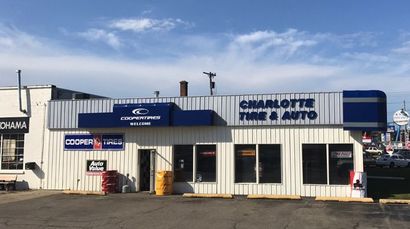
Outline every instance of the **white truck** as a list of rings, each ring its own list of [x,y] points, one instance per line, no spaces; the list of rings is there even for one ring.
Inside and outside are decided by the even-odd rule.
[[[376,147],[370,147],[366,149],[365,152],[372,156],[381,156],[379,155],[383,154],[383,150],[379,149]]]

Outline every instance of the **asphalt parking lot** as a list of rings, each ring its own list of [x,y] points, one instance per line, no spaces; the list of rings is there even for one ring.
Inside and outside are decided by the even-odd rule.
[[[298,201],[259,200],[248,200],[244,198],[226,199],[192,199],[179,196],[163,197],[157,197],[142,193],[124,194],[115,194],[107,196],[90,196],[68,195],[57,193],[51,193],[47,195],[38,195],[30,199],[24,198],[19,201],[18,197],[11,201],[6,201],[12,194],[0,195],[0,228],[299,228],[410,228],[410,205],[390,205],[328,202],[317,202],[312,199],[305,199]]]

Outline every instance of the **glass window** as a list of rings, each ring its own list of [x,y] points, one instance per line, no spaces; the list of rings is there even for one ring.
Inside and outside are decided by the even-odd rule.
[[[254,145],[235,145],[235,182],[256,182],[256,146]]]
[[[192,182],[193,180],[193,145],[175,145],[174,148],[174,165],[175,181],[178,182]]]
[[[198,145],[196,146],[197,164],[196,181],[199,182],[216,182],[216,145]]]
[[[277,145],[259,145],[259,182],[262,183],[281,183],[281,158],[280,145],[276,144]]]
[[[326,148],[326,144],[302,144],[303,166],[303,184],[327,184],[327,169]]]
[[[330,184],[339,184],[344,185],[349,184],[349,171],[353,169],[353,144],[329,144],[329,180]]]
[[[1,148],[1,169],[23,169],[24,155],[24,134],[4,134],[6,135],[2,135]]]

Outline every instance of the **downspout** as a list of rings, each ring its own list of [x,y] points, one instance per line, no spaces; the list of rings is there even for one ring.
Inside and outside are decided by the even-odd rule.
[[[20,112],[24,113],[25,114],[28,112],[22,108],[22,104],[21,91],[21,70],[16,70],[16,72],[18,76],[18,87],[19,103],[19,108]]]
[[[44,116],[43,119],[42,135],[42,139],[41,156],[40,167],[41,173],[42,171],[44,175],[40,176],[40,189],[43,189],[43,182],[45,174],[44,174],[43,170],[44,158],[45,140],[46,129],[47,113],[47,103],[43,103],[42,106],[44,106],[43,111]]]

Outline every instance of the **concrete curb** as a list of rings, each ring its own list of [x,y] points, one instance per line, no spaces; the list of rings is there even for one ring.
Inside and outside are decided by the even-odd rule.
[[[410,200],[398,199],[380,199],[379,202],[381,204],[409,204],[410,206]]]
[[[285,200],[301,200],[301,196],[297,195],[248,195],[247,198],[250,199],[268,199]]]
[[[189,193],[185,193],[184,192],[183,197],[194,198],[218,198],[231,199],[234,197],[230,194],[201,194]]]
[[[360,198],[342,197],[320,197],[320,196],[315,198],[316,201],[329,201],[346,202],[353,202],[370,203],[374,203],[374,200],[371,198]]]
[[[104,192],[99,192],[83,191],[76,191],[68,190],[64,190],[63,192],[64,194],[75,195],[96,195],[103,196],[108,195]]]

